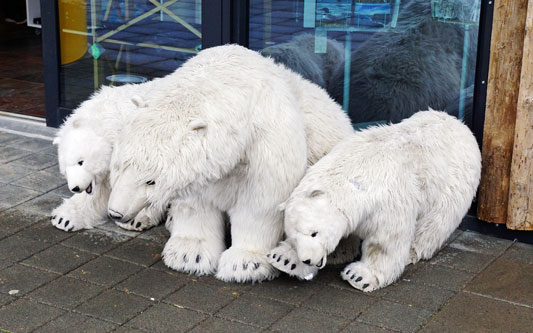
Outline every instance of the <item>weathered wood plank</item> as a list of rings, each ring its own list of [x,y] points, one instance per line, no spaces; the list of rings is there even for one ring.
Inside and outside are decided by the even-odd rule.
[[[480,187],[478,197],[478,218],[485,221],[500,223],[506,223],[509,193],[509,184],[516,115],[525,29],[527,0],[499,0],[495,2],[491,45],[483,144],[482,150],[483,166]]]
[[[513,153],[511,169],[508,212],[507,227],[511,229],[524,230],[533,230],[533,0],[529,0],[525,30],[525,34],[518,102],[516,121]]]

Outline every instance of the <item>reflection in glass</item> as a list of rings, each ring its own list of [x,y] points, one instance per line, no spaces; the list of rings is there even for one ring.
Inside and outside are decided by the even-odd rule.
[[[444,110],[470,123],[472,114],[473,84],[477,46],[477,38],[480,9],[480,0],[304,0],[297,1],[251,0],[250,17],[250,47],[271,57],[324,88],[343,107],[357,127],[376,122],[397,122],[420,110],[434,109]]]
[[[187,59],[197,53],[201,48],[201,0],[59,0],[59,5],[61,62],[60,77],[60,102],[63,107],[74,108],[101,85],[117,85],[140,82],[163,76],[175,70]]]

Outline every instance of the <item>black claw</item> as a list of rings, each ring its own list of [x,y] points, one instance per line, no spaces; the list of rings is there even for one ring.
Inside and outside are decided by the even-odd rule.
[[[291,270],[294,270],[296,268],[296,264],[292,264],[291,266]]]
[[[349,274],[351,271],[352,270],[348,270],[344,273],[347,275],[349,275]]]
[[[288,265],[290,261],[287,259],[284,261],[284,265]]]
[[[276,258],[276,254],[273,254],[272,257],[274,260]]]
[[[53,218],[51,219],[54,219],[58,216],[55,215],[51,217]]]
[[[188,259],[186,255],[185,256],[184,254],[183,259],[186,264],[188,261]]]
[[[362,277],[358,277],[355,281],[356,282],[358,282],[362,280]]]
[[[364,284],[362,288],[365,289],[370,285],[368,284]]]
[[[277,262],[281,262],[280,261],[282,258],[282,256],[279,256],[277,260]]]
[[[355,274],[354,274],[349,278],[353,280],[355,278]]]
[[[135,227],[138,228],[141,226],[141,222],[138,222]]]
[[[196,260],[195,259],[196,263],[199,263],[201,259],[201,256],[199,255],[197,255]]]
[[[70,221],[68,220],[67,220],[64,225],[64,227],[67,227]]]
[[[260,267],[260,263],[254,263],[254,270],[256,270]]]
[[[62,223],[63,218],[60,218],[58,224],[58,225]]]
[[[74,228],[74,226],[72,227],[69,229],[68,228],[68,232],[72,232],[72,231]]]
[[[130,225],[133,226],[135,222],[134,220],[131,220]]]
[[[244,264],[243,265],[243,270],[246,270],[248,268],[248,264],[246,263]]]

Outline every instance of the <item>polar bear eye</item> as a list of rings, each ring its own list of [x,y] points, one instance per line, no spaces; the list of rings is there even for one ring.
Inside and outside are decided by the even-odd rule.
[[[154,185],[155,183],[155,181],[154,180],[150,180],[145,183],[148,185]]]
[[[82,160],[78,161],[78,165],[82,166],[84,162],[85,161]]]
[[[311,235],[311,237],[316,237],[317,236],[317,232],[313,232]]]

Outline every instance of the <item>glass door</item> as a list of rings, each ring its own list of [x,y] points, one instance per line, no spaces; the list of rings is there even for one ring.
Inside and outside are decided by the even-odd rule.
[[[420,110],[426,110],[430,107],[437,110],[445,110],[470,124],[472,120],[473,98],[478,36],[481,7],[480,0],[250,0],[249,17],[249,47],[283,64],[324,88],[344,109],[350,116],[355,127],[364,127],[374,123],[397,122]]]
[[[127,83],[138,83],[168,74],[180,66],[184,61],[198,52],[202,47],[201,0],[58,0],[58,24],[60,57],[59,76],[59,107],[73,109],[102,85],[119,85]]]

